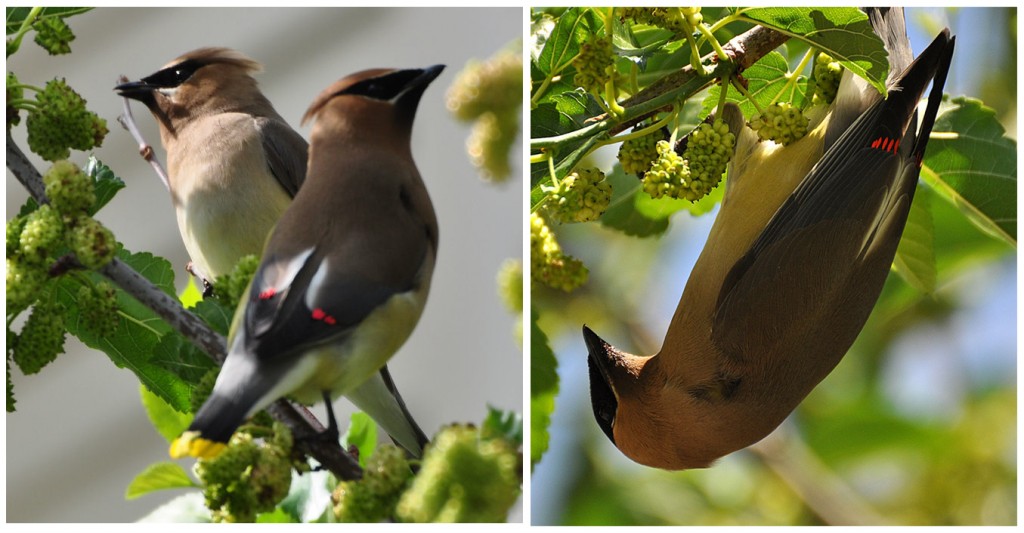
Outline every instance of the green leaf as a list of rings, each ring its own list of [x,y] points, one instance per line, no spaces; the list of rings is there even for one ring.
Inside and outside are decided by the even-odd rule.
[[[640,181],[635,176],[623,174],[620,165],[616,164],[612,173],[606,177],[612,184],[613,195],[609,209],[600,217],[600,222],[603,226],[620,231],[628,235],[639,237],[648,237],[661,235],[669,228],[669,217],[680,211],[686,211],[695,216],[709,212],[721,201],[725,186],[724,181],[703,198],[694,203],[681,199],[666,198],[654,199],[642,190]]]
[[[199,290],[195,283],[195,278],[189,275],[188,283],[178,296],[179,300],[186,309],[193,309],[197,303],[203,300],[202,294]]]
[[[298,523],[288,512],[278,506],[272,511],[258,514],[256,518],[256,523]]]
[[[172,462],[160,462],[149,466],[132,480],[126,490],[125,498],[131,500],[154,491],[170,489],[201,487],[195,483],[181,466]]]
[[[744,8],[739,12],[744,18],[801,40],[827,53],[841,62],[844,67],[866,80],[882,93],[886,94],[885,82],[889,70],[887,53],[882,42],[874,32],[866,14],[854,8],[776,7]]]
[[[482,425],[481,434],[483,438],[500,437],[522,446],[523,434],[522,418],[520,414],[514,411],[505,411],[488,405],[488,414]]]
[[[12,35],[18,31],[32,9],[31,7],[6,7],[6,35]],[[58,16],[64,18],[86,12],[92,9],[91,7],[44,7],[37,16],[36,20],[48,17]]]
[[[117,254],[119,259],[166,293],[171,296],[175,296],[174,277],[174,271],[169,261],[161,257],[155,256],[148,252],[133,253],[123,250]]]
[[[153,350],[149,363],[169,371],[190,385],[197,384],[211,367],[216,366],[212,358],[175,331],[162,336]]]
[[[205,299],[196,303],[192,311],[201,318],[213,329],[217,332],[223,335],[227,335],[234,315],[234,310],[230,309],[215,299]]]
[[[907,222],[894,259],[893,268],[906,282],[925,293],[931,293],[935,290],[937,274],[934,233],[935,227],[930,208],[933,193],[930,188],[919,186],[911,206]]]
[[[92,207],[87,211],[90,216],[94,215],[112,199],[118,191],[125,187],[125,182],[115,175],[111,169],[94,157],[90,157],[84,171],[89,176],[93,179],[96,197],[96,201]]]
[[[33,197],[29,197],[19,210],[17,217],[25,217],[33,212],[38,209],[39,205]]]
[[[743,72],[743,76],[748,82],[747,90],[751,97],[762,107],[768,106],[787,86],[788,81],[786,76],[789,71],[789,65],[785,57],[777,51],[772,51],[764,56],[757,62]],[[734,88],[730,88],[726,95],[726,100],[738,104],[745,117],[752,117],[757,114],[757,108],[742,94]],[[720,98],[721,86],[717,84],[712,86],[702,104],[702,117],[706,116],[716,109]],[[786,93],[778,97],[778,101],[793,102],[799,106],[803,99],[806,81],[794,83]]]
[[[356,412],[352,413],[349,425],[345,434],[342,438],[343,445],[347,448],[355,445],[359,451],[359,461],[361,467],[365,467],[367,461],[372,455],[375,450],[377,442],[377,428],[376,424],[370,416],[362,412]]]
[[[641,209],[638,204],[642,202],[649,207],[644,198],[650,201],[650,196],[642,191],[640,181],[634,176],[625,174],[622,170],[621,165],[616,164],[612,172],[606,176],[612,187],[612,198],[608,208],[600,218],[601,225],[618,230],[628,235],[639,237],[646,237],[660,235],[668,229],[668,216],[651,216],[651,209]]]
[[[1017,198],[1016,171],[1016,142],[1005,135],[1005,130],[996,118],[994,110],[976,99],[962,97],[951,100],[954,106],[936,119],[921,173],[922,177],[944,197],[953,203],[977,226],[987,233],[1016,246]]]
[[[580,44],[585,41],[590,34],[597,31],[600,25],[589,8],[573,7],[562,14],[558,19],[537,60],[537,66],[546,75],[556,73],[565,68],[580,52]]]
[[[551,96],[546,103],[540,104],[531,112],[531,138],[540,138],[556,136],[576,130],[584,126],[586,119],[602,114],[603,111],[592,96],[579,89],[575,89],[571,91]]]
[[[148,308],[120,289],[116,290],[119,321],[117,331],[112,335],[101,337],[85,328],[77,302],[78,289],[81,285],[73,276],[63,276],[55,285],[57,298],[68,310],[66,329],[89,347],[104,352],[117,367],[130,369],[148,389],[170,404],[173,408],[183,412],[189,409],[189,385],[173,373],[150,361],[155,349],[163,336],[171,332],[171,327]],[[123,249],[118,251],[117,257],[165,290],[173,290],[173,273],[167,261],[147,253],[133,254]],[[97,283],[103,279],[97,272],[83,273]]]
[[[546,335],[537,324],[539,314],[535,308],[531,308],[531,366],[531,467],[536,464],[547,450],[549,443],[548,427],[550,423],[550,418],[555,406],[555,398],[557,394],[559,385],[557,371],[557,361],[551,349]]]
[[[151,422],[156,429],[169,443],[183,433],[194,418],[191,414],[183,413],[177,411],[161,398],[151,392],[144,386],[140,385],[140,395],[142,404]]]

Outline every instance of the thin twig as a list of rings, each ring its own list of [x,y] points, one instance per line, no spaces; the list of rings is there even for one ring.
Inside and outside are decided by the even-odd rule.
[[[740,73],[761,58],[787,41],[789,37],[775,30],[762,26],[755,27],[734,38],[724,45],[723,49],[735,64],[735,73]],[[683,86],[699,75],[692,66],[688,65],[678,71],[665,75],[646,88],[622,102],[623,107],[629,108],[650,100]],[[660,110],[656,110],[645,116],[640,116],[621,124],[610,130],[613,135],[629,128]],[[711,53],[704,57],[702,61],[717,59],[717,54]]]
[[[828,525],[885,525],[888,521],[823,463],[795,432],[781,426],[762,440],[748,449],[760,457],[768,467],[793,489],[805,504]]]
[[[169,178],[167,173],[152,147],[146,141],[142,135],[134,119],[130,104],[130,99],[122,96],[124,113],[117,118],[120,125],[127,130],[139,145],[139,153],[153,168],[167,190],[170,191]],[[125,83],[130,80],[123,75],[118,78],[118,83]]]
[[[201,349],[218,363],[222,363],[226,355],[226,343],[223,337],[211,329],[198,317],[185,309],[178,300],[164,292],[124,263],[115,258],[99,271],[123,290],[153,311],[187,339]],[[312,437],[324,430],[322,426],[308,410],[279,399],[267,409],[274,418],[287,425],[296,437],[296,447],[309,455],[341,479],[357,479],[361,477],[361,470],[356,461],[341,448],[340,443]],[[41,175],[13,140],[8,130],[7,140],[6,165],[39,204],[49,203]]]

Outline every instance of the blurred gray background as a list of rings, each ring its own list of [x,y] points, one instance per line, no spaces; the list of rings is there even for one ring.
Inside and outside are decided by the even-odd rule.
[[[186,257],[168,195],[149,166],[138,156],[135,143],[116,122],[122,106],[112,89],[119,74],[138,80],[182,53],[203,46],[231,46],[263,63],[265,70],[256,78],[281,115],[295,127],[309,103],[327,85],[350,72],[375,67],[421,67],[443,62],[449,67],[424,94],[414,128],[413,152],[433,200],[440,224],[440,249],[430,298],[416,332],[390,362],[391,371],[414,415],[429,436],[450,422],[481,422],[489,405],[522,412],[524,361],[514,335],[514,320],[496,295],[495,275],[504,259],[522,255],[522,183],[518,177],[500,186],[480,182],[463,148],[471,126],[453,121],[444,104],[444,93],[468,58],[486,58],[522,33],[522,9],[190,8],[99,9],[68,19],[76,36],[71,55],[51,57],[27,38],[7,66],[25,83],[41,86],[56,75],[63,76],[108,123],[110,133],[96,154],[128,184],[98,216],[130,251],[148,251],[167,258],[174,264],[178,289],[184,287]],[[165,491],[125,502],[124,491],[131,479],[151,463],[167,460],[167,443],[153,430],[139,402],[138,381],[129,370],[115,368],[105,355],[88,349],[69,336],[66,353],[36,375],[26,377],[13,370],[17,412],[6,415],[7,489],[7,522],[119,522],[136,520],[183,491]],[[135,116],[146,137],[164,160],[155,123],[144,106],[134,105]],[[7,182],[7,216],[12,217],[28,195],[9,174]],[[27,152],[23,125],[14,130],[15,141]],[[350,404],[338,400],[339,420],[347,420]],[[71,159],[83,166],[88,155],[73,151]],[[509,519],[522,520],[519,506]],[[520,161],[521,144],[511,152]],[[308,139],[308,127],[297,130]]]

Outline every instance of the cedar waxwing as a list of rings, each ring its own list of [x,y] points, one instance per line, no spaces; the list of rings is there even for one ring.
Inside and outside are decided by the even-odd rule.
[[[946,28],[914,62],[901,9],[870,9],[868,17],[889,52],[890,70],[887,99],[846,71],[829,115],[804,138],[783,149],[758,139],[748,127],[739,134],[722,204],[705,246],[689,278],[659,354],[643,358],[617,350],[584,326],[594,413],[603,431],[625,455],[642,464],[665,469],[705,468],[724,455],[753,444],[775,429],[811,390],[836,366],[864,325],[878,297],[893,260],[916,187],[921,161],[941,97],[954,43]],[[935,80],[919,130],[916,109],[918,101],[931,80]],[[737,132],[743,119],[733,107],[726,114]]]
[[[410,142],[414,115],[423,91],[444,67],[440,65],[424,69],[362,71],[338,81],[317,97],[302,120],[317,118],[311,134],[307,179],[267,241],[261,263],[235,315],[229,340],[229,353],[212,392],[187,431],[171,445],[171,455],[206,457],[217,454],[243,420],[283,395],[311,404],[323,397],[330,407],[331,397],[352,392],[377,373],[414,330],[427,298],[438,242],[438,227],[431,202],[412,157]],[[332,415],[328,431],[336,438],[337,426]]]
[[[306,176],[307,142],[282,119],[259,89],[251,74],[262,69],[259,63],[234,50],[223,48],[201,48],[180,56],[150,76],[114,87],[120,95],[142,101],[156,118],[167,157],[170,191],[183,241],[190,256],[194,271],[206,282],[229,272],[242,256],[260,253],[272,228],[293,199]],[[356,406],[376,420],[388,434],[412,454],[418,457],[427,438],[410,415],[385,365],[377,375],[346,395]]]

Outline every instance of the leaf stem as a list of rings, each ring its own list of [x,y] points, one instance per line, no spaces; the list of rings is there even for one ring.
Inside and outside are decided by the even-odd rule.
[[[551,153],[548,151],[543,151],[539,153],[530,155],[529,164],[541,163],[552,159]]]
[[[597,143],[600,146],[622,142],[645,136],[665,126],[677,115],[679,110],[678,106],[673,106],[672,112],[668,114],[657,122],[638,130],[625,134],[601,140]]]
[[[735,77],[730,80],[732,84],[742,95],[748,99],[757,110],[759,114],[763,114],[764,110],[743,85]]]
[[[697,28],[702,34],[711,44],[720,61],[726,61],[727,57],[726,53],[714,36],[713,33],[708,25],[702,22],[703,23],[698,24]]]
[[[721,119],[725,104],[727,100],[727,92],[729,87],[731,83],[732,78],[731,73],[723,79],[721,86],[719,101],[716,108],[716,118]]]
[[[771,102],[773,104],[786,94],[787,91],[793,90],[788,100],[791,103],[795,97],[795,85],[800,73],[805,69],[808,63],[814,55],[815,49],[810,46],[798,66],[791,72],[787,74],[788,79],[780,92],[775,96]]]
[[[20,49],[21,42],[24,36],[31,28],[36,19],[43,9],[43,7],[33,7],[22,22],[22,24],[13,38],[7,42],[6,51],[6,56],[9,57]]]

